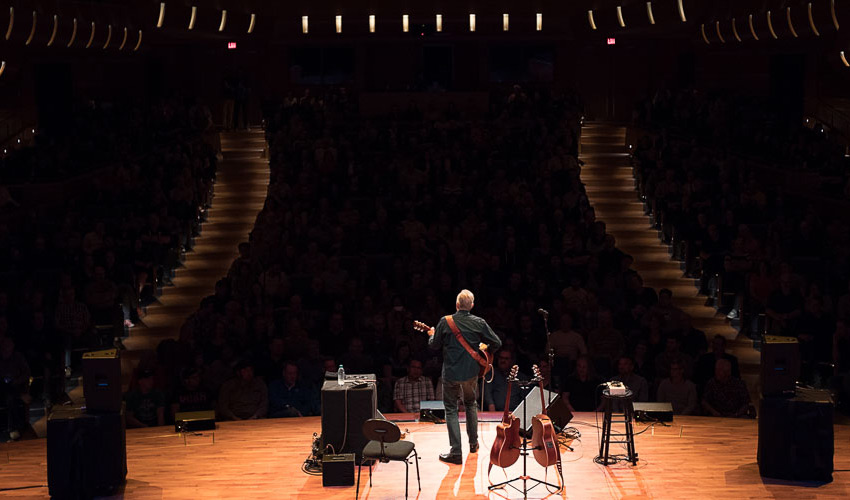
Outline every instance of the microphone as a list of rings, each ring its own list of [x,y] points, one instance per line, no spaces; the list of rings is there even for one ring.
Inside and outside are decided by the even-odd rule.
[[[544,309],[541,308],[536,312],[545,318],[548,318],[549,312]]]

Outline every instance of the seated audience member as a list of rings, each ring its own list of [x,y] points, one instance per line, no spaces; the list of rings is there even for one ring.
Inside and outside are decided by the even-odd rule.
[[[766,314],[768,318],[768,333],[774,334],[791,335],[795,334],[793,330],[797,321],[803,313],[804,299],[799,290],[793,287],[792,275],[786,273],[781,276],[780,281],[780,288],[776,290],[769,296],[766,309]]]
[[[745,383],[740,379],[732,376],[732,363],[725,359],[717,359],[715,367],[715,376],[706,385],[704,392],[702,403],[703,408],[708,415],[726,417],[749,417],[754,415],[754,410],[750,402],[750,397]]]
[[[698,401],[696,385],[692,382],[684,377],[685,369],[683,364],[678,361],[673,361],[669,366],[670,376],[661,381],[658,387],[656,400],[659,402],[669,402],[672,404],[674,413],[680,415],[691,415],[695,413],[697,409]]]
[[[11,440],[16,440],[20,438],[21,432],[28,426],[28,415],[26,415],[26,409],[31,400],[29,389],[30,369],[23,355],[15,350],[14,341],[8,337],[0,337],[0,403],[5,408],[6,422],[0,424],[5,428]]]
[[[395,381],[394,392],[394,411],[401,413],[406,413],[411,412],[415,413],[419,411],[421,401],[430,401],[435,400],[435,394],[433,385],[431,380],[422,376],[422,362],[417,359],[410,359],[408,366],[408,375]]]
[[[712,351],[701,355],[697,362],[694,379],[700,393],[705,385],[714,375],[715,371],[716,361],[720,359],[725,359],[729,361],[731,365],[732,375],[733,378],[739,378],[740,376],[738,361],[737,357],[726,352],[726,338],[718,334],[712,341]]]
[[[625,353],[625,340],[622,334],[613,327],[613,320],[610,311],[605,310],[601,310],[598,315],[599,326],[588,334],[588,348],[589,354],[594,361],[595,367],[602,374],[610,374],[613,362],[618,359]]]
[[[358,337],[354,337],[349,340],[347,353],[342,356],[340,361],[346,372],[350,374],[365,374],[374,373],[375,368],[373,359],[369,354],[365,353],[362,340]]]
[[[645,402],[649,401],[649,387],[646,379],[641,376],[634,373],[634,362],[629,356],[621,356],[618,362],[618,374],[611,379],[613,381],[621,381],[633,394],[633,401],[640,402]]]
[[[268,343],[268,353],[257,362],[257,376],[262,377],[264,381],[268,384],[280,378],[283,372],[285,361],[285,346],[283,337],[272,337]]]
[[[137,388],[128,392],[125,396],[126,408],[126,418],[127,426],[132,428],[162,426],[165,422],[165,395],[154,387],[154,371],[144,370],[139,373],[137,381]]]
[[[665,350],[658,354],[655,359],[655,368],[654,373],[657,381],[658,380],[670,377],[670,367],[673,362],[678,361],[685,370],[685,377],[688,378],[692,377],[693,371],[693,363],[692,358],[680,350],[680,341],[676,336],[671,336],[666,338]]]
[[[694,362],[700,356],[706,352],[708,348],[705,333],[692,325],[691,317],[687,315],[682,317],[682,328],[679,339],[680,348],[682,352],[686,353]]]
[[[172,420],[176,413],[201,411],[214,409],[214,400],[211,394],[201,386],[201,373],[198,368],[192,367],[183,370],[181,378],[183,383],[178,390],[171,405],[171,412]]]
[[[583,337],[573,329],[573,319],[572,314],[562,314],[560,319],[559,328],[549,336],[550,347],[554,352],[556,360],[556,376],[571,373],[576,361],[579,357],[587,354],[588,350]],[[567,376],[560,376],[562,382]]]
[[[507,394],[508,383],[507,379],[515,360],[513,352],[508,349],[502,348],[497,353],[492,382],[484,384],[484,404],[488,411],[503,411]],[[515,381],[511,391],[510,406],[511,410],[517,406],[522,400],[524,395]],[[526,380],[530,378],[520,372],[517,377],[521,380]]]
[[[299,379],[299,373],[297,365],[288,361],[284,366],[282,377],[271,383],[268,388],[269,418],[295,417],[319,415],[318,402],[313,388]]]
[[[264,382],[254,376],[253,365],[248,361],[241,361],[236,365],[234,377],[222,384],[219,394],[218,403],[219,420],[242,420],[264,418],[268,411],[268,395],[267,388]]]
[[[593,365],[590,359],[586,356],[581,356],[576,361],[576,365],[575,372],[566,380],[564,388],[563,397],[567,404],[571,412],[582,411],[594,411],[598,406],[598,392],[601,380],[597,377],[593,371]]]

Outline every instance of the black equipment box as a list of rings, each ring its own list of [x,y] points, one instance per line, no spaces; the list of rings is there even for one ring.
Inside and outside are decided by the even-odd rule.
[[[800,363],[799,344],[797,339],[793,337],[769,336],[764,336],[761,351],[761,371],[760,378],[762,394],[766,396],[784,394],[793,394],[795,390],[797,381],[800,375]]]
[[[82,359],[84,396],[86,403],[86,411],[91,412],[118,412],[123,404],[121,385],[121,367],[118,349],[110,349],[84,353]]]
[[[758,415],[758,461],[760,474],[765,477],[798,481],[807,480],[827,482],[832,481],[834,447],[833,404],[829,391],[798,388],[795,396],[790,398],[772,397],[761,397]]]
[[[421,401],[420,403],[419,420],[425,422],[445,423],[446,413],[445,406],[443,401]]]
[[[672,404],[668,402],[647,403],[643,402],[634,402],[633,407],[636,421],[643,422],[672,422],[674,414]]]
[[[47,470],[49,494],[54,498],[89,498],[114,492],[124,483],[127,472],[124,411],[108,413],[87,413],[78,407],[62,407],[53,411],[48,418],[47,427]]]
[[[322,415],[321,419],[322,431],[322,450],[326,449],[329,444],[335,453],[354,453],[359,461],[363,449],[368,441],[362,433],[362,427],[365,421],[377,416],[377,393],[375,383],[365,382],[365,386],[359,388],[350,382],[340,386],[336,379],[325,381],[321,391]],[[361,375],[374,379],[375,375]]]
[[[324,454],[322,461],[322,478],[323,486],[354,486],[354,466],[355,456],[352,452],[345,454]]]
[[[216,429],[215,411],[211,410],[206,411],[188,412],[175,413],[175,432],[191,432]]]

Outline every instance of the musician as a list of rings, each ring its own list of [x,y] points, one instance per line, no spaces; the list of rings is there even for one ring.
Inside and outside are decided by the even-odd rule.
[[[442,373],[443,395],[450,446],[449,453],[440,455],[439,459],[444,462],[458,465],[462,463],[462,453],[460,429],[458,415],[458,399],[462,399],[466,412],[466,429],[470,445],[470,453],[476,453],[479,447],[477,432],[477,396],[479,365],[458,340],[444,316],[437,325],[429,330],[429,346],[433,349],[443,348],[443,364]],[[457,295],[456,302],[457,312],[451,316],[456,326],[467,343],[473,349],[477,347],[482,350],[488,349],[492,352],[498,349],[502,343],[484,319],[469,313],[474,305],[474,294],[465,288]]]

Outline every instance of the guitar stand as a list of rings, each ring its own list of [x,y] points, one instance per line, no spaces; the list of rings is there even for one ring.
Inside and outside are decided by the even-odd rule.
[[[561,485],[559,486],[529,476],[527,470],[527,457],[535,448],[529,445],[529,440],[527,434],[523,430],[522,443],[519,449],[522,457],[523,469],[522,475],[499,483],[490,485],[487,489],[490,491],[510,486],[519,492],[523,493],[523,498],[527,498],[528,491],[541,484],[554,489],[554,491],[550,490],[550,494],[560,493],[563,489],[563,476],[560,467],[556,467],[561,477]],[[523,393],[534,385],[537,381],[534,380],[520,384]],[[523,405],[523,422],[527,422],[527,405]],[[522,490],[512,483],[522,480]],[[528,481],[534,482],[529,488]]]

